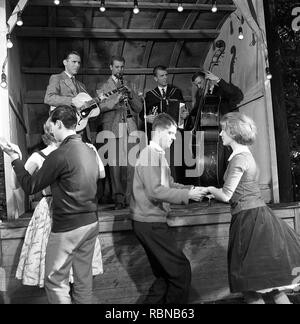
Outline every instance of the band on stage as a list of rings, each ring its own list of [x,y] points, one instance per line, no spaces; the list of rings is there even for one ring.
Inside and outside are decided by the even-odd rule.
[[[25,237],[16,276],[26,285],[37,285],[45,288],[49,302],[66,304],[73,303],[85,304],[92,303],[93,276],[103,273],[103,269],[98,222],[98,202],[112,202],[116,211],[130,206],[133,231],[146,254],[155,279],[144,301],[145,304],[177,304],[188,303],[193,272],[190,261],[176,243],[167,221],[171,204],[187,204],[201,201],[207,197],[231,204],[232,219],[229,236],[228,261],[228,274],[230,290],[234,293],[242,292],[247,303],[263,303],[262,293],[272,291],[275,303],[290,303],[283,290],[293,283],[293,270],[300,267],[300,236],[283,221],[274,215],[261,196],[258,180],[258,168],[249,147],[255,142],[257,131],[254,121],[237,110],[238,105],[243,99],[243,93],[237,86],[227,82],[210,71],[199,71],[191,76],[191,89],[181,89],[169,83],[168,68],[162,65],[153,68],[153,81],[157,86],[143,94],[125,74],[125,58],[118,56],[112,56],[109,66],[111,74],[106,80],[97,86],[95,97],[91,96],[87,88],[78,78],[81,62],[80,54],[74,51],[67,54],[63,62],[65,70],[50,77],[44,101],[49,106],[49,118],[45,121],[43,138],[46,148],[33,154],[24,166],[20,149],[14,144],[0,138],[0,148],[10,156],[17,182],[29,196],[42,191],[43,197],[35,209]],[[187,145],[199,174],[188,180],[184,173],[192,166],[176,164],[178,146],[182,155],[187,155]],[[220,57],[224,48],[220,45],[213,57]],[[186,94],[192,93],[192,105],[184,99]],[[96,123],[96,139],[93,135],[92,123]],[[108,152],[109,157],[98,155],[102,151]],[[186,133],[190,136],[191,142],[185,141]],[[142,147],[140,134],[143,134],[144,142]],[[108,166],[103,163],[107,158]],[[71,292],[70,283],[74,286]]]

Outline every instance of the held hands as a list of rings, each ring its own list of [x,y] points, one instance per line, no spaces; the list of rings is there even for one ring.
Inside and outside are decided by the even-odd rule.
[[[189,199],[196,201],[201,201],[207,193],[206,194],[206,189],[208,188],[198,187],[193,187],[189,192]]]
[[[4,152],[10,156],[12,160],[21,159],[22,159],[22,154],[19,147],[16,145],[12,143],[10,143],[5,140],[1,138],[0,141],[0,147]]]

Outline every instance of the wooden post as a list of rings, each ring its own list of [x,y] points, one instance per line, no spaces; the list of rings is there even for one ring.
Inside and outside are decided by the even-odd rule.
[[[9,98],[8,89],[0,87],[1,116],[0,121],[0,135],[10,141],[10,131],[9,127],[10,123],[9,108]],[[6,14],[6,0],[0,0],[0,60],[1,74],[2,72],[2,68],[7,56],[6,37],[7,33]],[[7,211],[7,218],[11,217],[11,208],[10,204],[12,195],[11,187],[9,181],[11,177],[7,176],[12,172],[10,162],[10,158],[4,155],[4,164],[5,186],[6,195]],[[4,69],[6,76],[8,75],[7,68],[7,63]]]
[[[1,73],[2,73],[2,68],[7,77],[8,88],[4,88],[0,87],[1,119],[0,117],[0,135],[9,141],[18,144],[18,139],[16,135],[18,134],[18,123],[23,120],[18,111],[14,106],[14,98],[10,98],[10,90],[12,90],[9,77],[14,77],[13,72],[16,67],[12,61],[14,55],[10,55],[10,51],[18,51],[17,47],[15,46],[11,49],[7,49],[6,42],[7,33],[12,33],[17,21],[17,13],[24,10],[29,0],[19,0],[18,4],[15,7],[11,16],[7,16],[6,0],[0,0],[0,60]],[[6,214],[8,220],[13,220],[19,217],[20,213],[22,213],[24,208],[21,205],[24,200],[20,193],[20,190],[16,190],[15,185],[14,173],[11,164],[10,158],[4,154],[4,170],[5,184],[6,206]],[[15,83],[13,87],[17,87]]]

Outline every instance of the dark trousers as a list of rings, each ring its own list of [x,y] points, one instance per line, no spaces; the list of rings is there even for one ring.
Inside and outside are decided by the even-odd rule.
[[[128,161],[128,155],[130,151],[136,144],[129,143],[125,143],[123,138],[116,138],[116,149],[117,147],[116,153],[115,166],[110,166],[109,168],[111,180],[112,188],[112,192],[115,203],[129,204],[132,192],[133,181],[134,173],[134,169],[135,161]],[[121,146],[120,152],[118,151]]]
[[[184,304],[188,302],[188,298],[191,281],[191,269],[189,261],[184,254],[178,247],[168,225],[164,223],[145,223],[133,221],[133,228],[134,232],[144,249],[147,255],[154,275],[156,279],[149,291],[148,296],[144,302],[146,304]]]

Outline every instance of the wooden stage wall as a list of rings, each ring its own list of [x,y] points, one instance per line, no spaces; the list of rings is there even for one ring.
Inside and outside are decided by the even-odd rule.
[[[189,303],[193,304],[229,298],[233,297],[229,292],[227,277],[227,248],[230,220],[229,206],[221,204],[214,204],[210,207],[205,203],[191,205],[187,208],[181,206],[174,208],[168,224],[173,227],[177,243],[183,249],[191,263],[192,269],[192,286]],[[94,304],[108,304],[113,303],[118,304],[141,303],[154,279],[146,256],[142,248],[136,239],[131,229],[131,222],[126,211],[113,211],[107,207],[101,210],[99,215],[100,223],[99,235],[101,240],[104,266],[104,274],[94,278]],[[8,223],[3,223],[0,227],[0,303],[21,304],[19,303],[32,304],[47,303],[44,290],[39,288],[22,286],[21,282],[15,279],[16,268],[25,233],[30,218]],[[300,205],[285,206],[279,205],[273,206],[274,212],[300,233]]]

